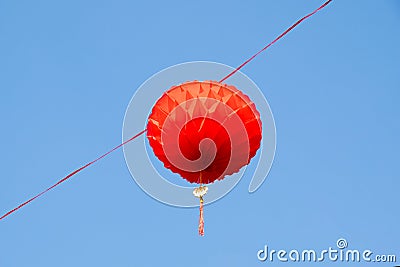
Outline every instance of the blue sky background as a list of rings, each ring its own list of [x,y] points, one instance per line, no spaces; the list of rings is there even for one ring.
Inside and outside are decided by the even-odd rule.
[[[197,234],[198,209],[175,208],[160,204],[141,191],[130,176],[121,149],[0,223],[0,267],[53,266],[256,266],[273,264],[257,260],[256,252],[267,244],[273,249],[326,249],[342,237],[346,238],[351,249],[370,249],[377,253],[396,254],[400,262],[399,154],[400,116],[400,1],[358,1],[336,1],[297,28],[242,70],[264,91],[275,118],[277,130],[277,152],[272,169],[265,183],[254,195],[246,192],[251,177],[244,177],[236,188],[221,200],[205,208],[206,236],[201,239]],[[120,142],[124,112],[136,88],[151,75],[171,65],[194,60],[208,60],[236,66],[278,35],[296,20],[320,5],[323,1],[140,1],[39,1],[0,1],[0,46],[1,138],[0,213],[4,213],[55,182],[69,172],[100,155]],[[344,264],[325,262],[324,266],[340,266]],[[393,264],[374,264],[378,266],[393,266]]]

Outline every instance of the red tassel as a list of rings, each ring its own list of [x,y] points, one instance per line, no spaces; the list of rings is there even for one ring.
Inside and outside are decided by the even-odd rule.
[[[203,200],[204,199],[200,198],[200,212],[199,225],[199,229],[198,227],[199,234],[200,236],[204,236],[204,226],[203,209]]]

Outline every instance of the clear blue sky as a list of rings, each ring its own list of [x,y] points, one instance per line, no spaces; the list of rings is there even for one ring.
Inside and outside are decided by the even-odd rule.
[[[196,231],[198,210],[168,207],[150,198],[134,183],[125,164],[122,150],[118,151],[0,223],[0,267],[51,266],[266,266],[273,263],[257,261],[256,252],[266,244],[275,249],[323,249],[334,245],[338,238],[345,237],[351,248],[370,249],[378,253],[396,253],[400,257],[399,159],[400,143],[400,2],[395,0],[358,0],[354,1],[333,1],[328,7],[302,24],[242,70],[263,90],[275,117],[277,130],[277,152],[272,169],[266,181],[255,194],[247,194],[249,179],[244,178],[228,196],[206,208],[206,237],[199,238]],[[2,214],[58,180],[70,171],[93,159],[120,142],[124,113],[131,97],[140,84],[153,74],[168,66],[192,60],[208,60],[236,66],[279,34],[299,18],[319,6],[323,1],[207,1],[37,1],[0,1],[0,42],[1,140],[0,210]],[[393,266],[393,264],[374,264],[378,266]],[[288,265],[302,266],[301,262]]]

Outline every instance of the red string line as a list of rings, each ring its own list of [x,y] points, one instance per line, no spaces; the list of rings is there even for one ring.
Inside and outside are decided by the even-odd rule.
[[[218,82],[221,83],[233,75],[243,67],[251,61],[261,53],[275,43],[299,24],[306,19],[310,17],[320,10],[322,9],[329,4],[332,0],[329,0],[325,2],[325,3],[315,10],[307,15],[303,17],[296,22],[281,34],[275,39],[259,51],[244,62],[221,80]]]
[[[146,129],[127,140],[112,149],[94,160],[81,167],[70,173],[62,179],[45,190],[16,207],[0,217],[0,220],[2,220],[37,198],[46,193],[60,184],[64,182],[76,174],[90,166],[126,144],[140,136],[147,131]],[[235,69],[221,80],[219,82],[221,83],[233,75],[243,67],[251,61],[261,53],[280,39],[294,28],[303,21],[313,15],[320,10],[330,3],[333,0],[328,0],[322,5],[311,13],[307,15],[300,19],[270,43],[263,48]]]
[[[95,163],[121,147],[145,133],[147,129],[145,129],[129,139],[125,141],[99,157],[83,166],[70,173],[62,179],[45,190],[33,197],[21,204],[17,207],[11,210],[2,216],[1,215],[0,220],[2,220],[13,213],[37,198],[46,193],[60,184],[64,182],[76,174],[85,169],[91,165]]]

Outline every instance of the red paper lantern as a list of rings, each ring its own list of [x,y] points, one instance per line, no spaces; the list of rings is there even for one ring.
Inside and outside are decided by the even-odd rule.
[[[262,136],[262,131],[260,115],[252,101],[248,97],[235,87],[213,81],[191,81],[173,87],[164,93],[154,106],[148,120],[147,133],[149,143],[158,159],[162,161],[165,167],[178,174],[191,183],[206,184],[223,179],[228,175],[238,172],[243,166],[248,164],[259,148]],[[202,197],[208,190],[199,190],[195,193],[202,205]]]

